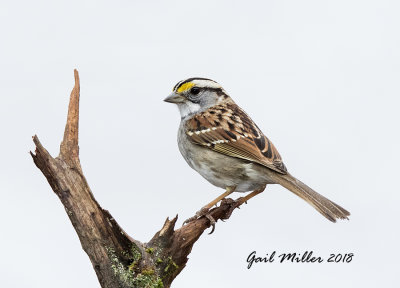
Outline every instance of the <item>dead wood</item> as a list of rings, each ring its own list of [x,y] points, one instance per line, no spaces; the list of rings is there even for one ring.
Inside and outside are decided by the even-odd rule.
[[[68,115],[59,155],[54,159],[42,145],[36,135],[32,138],[36,147],[35,153],[30,152],[34,162],[44,175],[52,188],[61,201],[70,220],[77,233],[84,250],[88,255],[102,287],[106,288],[127,287],[169,287],[174,279],[185,267],[194,244],[210,225],[209,219],[203,217],[175,230],[177,216],[171,220],[167,218],[163,226],[148,243],[144,243],[129,237],[107,210],[103,209],[96,200],[85,178],[80,164],[78,140],[80,83],[78,73],[75,69],[75,85],[71,93],[68,111]],[[233,210],[242,203],[225,198],[218,207],[212,209],[210,213],[215,220],[224,220],[229,218]]]

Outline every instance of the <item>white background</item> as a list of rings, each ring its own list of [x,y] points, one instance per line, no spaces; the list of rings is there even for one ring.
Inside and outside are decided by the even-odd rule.
[[[30,137],[36,134],[52,155],[57,156],[65,123],[69,94],[73,86],[73,69],[78,68],[81,78],[80,152],[83,170],[97,199],[118,221],[131,236],[145,242],[161,227],[166,217],[179,214],[178,225],[221,192],[188,167],[179,153],[176,142],[176,134],[180,118],[176,107],[163,101],[177,81],[194,76],[207,77],[218,81],[239,105],[247,111],[278,148],[290,172],[324,195],[351,211],[351,219],[333,225],[304,202],[282,187],[272,186],[233,215],[226,223],[218,222],[214,235],[203,235],[195,245],[187,266],[172,284],[177,287],[399,287],[399,198],[398,178],[399,147],[400,7],[397,1],[123,1],[0,1],[0,121],[1,125],[0,204],[1,234],[0,287],[99,287],[96,276],[58,199],[39,170],[35,167],[28,152],[35,149]],[[253,249],[257,254],[314,251],[314,255],[327,259],[330,253],[355,253],[352,263],[294,264],[258,264],[247,270],[246,257]]]

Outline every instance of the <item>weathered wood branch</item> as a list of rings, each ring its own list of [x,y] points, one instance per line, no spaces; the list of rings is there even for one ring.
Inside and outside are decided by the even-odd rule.
[[[71,222],[77,233],[84,250],[88,255],[102,287],[106,288],[155,287],[169,287],[174,279],[182,270],[186,264],[193,245],[210,225],[209,219],[203,217],[175,230],[177,216],[171,220],[167,219],[162,227],[148,243],[143,243],[128,236],[107,210],[103,209],[95,199],[84,176],[80,163],[78,141],[80,85],[78,72],[74,70],[75,85],[71,93],[65,130],[58,157],[53,158],[42,145],[37,136],[32,137],[36,148],[34,153],[30,152],[34,162],[44,175],[63,205]],[[234,209],[240,206],[241,202],[230,199],[224,199],[219,206],[210,211],[211,216],[216,220],[228,219]]]

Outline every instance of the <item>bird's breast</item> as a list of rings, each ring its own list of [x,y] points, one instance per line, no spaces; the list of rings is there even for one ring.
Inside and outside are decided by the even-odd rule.
[[[236,192],[245,192],[255,190],[268,183],[266,168],[260,165],[222,154],[205,147],[190,142],[188,137],[185,132],[184,126],[182,123],[178,132],[178,144],[180,152],[190,167],[196,171],[208,181],[212,184],[216,186],[224,189],[229,186],[236,186]]]

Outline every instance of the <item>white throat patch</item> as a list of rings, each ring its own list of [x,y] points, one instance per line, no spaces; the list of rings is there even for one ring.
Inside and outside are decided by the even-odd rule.
[[[197,113],[200,109],[200,105],[199,104],[188,101],[187,101],[183,103],[178,103],[177,105],[179,109],[181,116],[182,119],[189,115]]]

